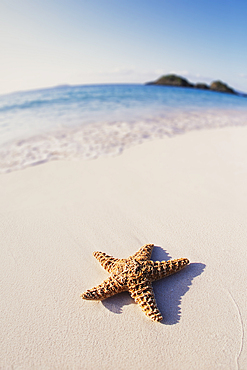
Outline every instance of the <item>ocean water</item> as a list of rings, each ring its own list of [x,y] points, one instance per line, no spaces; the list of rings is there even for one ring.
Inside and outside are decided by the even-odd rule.
[[[103,155],[113,155],[120,154],[125,148],[157,137],[161,138],[166,135],[171,137],[191,130],[247,124],[247,98],[239,96],[208,91],[185,88],[139,85],[92,85],[90,86],[63,86],[32,91],[19,92],[0,96],[0,172],[9,172],[52,160],[82,158],[96,158]]]

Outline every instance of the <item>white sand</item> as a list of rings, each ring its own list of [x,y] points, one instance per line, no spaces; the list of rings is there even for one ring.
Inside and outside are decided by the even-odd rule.
[[[246,293],[247,267],[247,127],[192,132],[170,139],[157,140],[134,147],[115,158],[102,158],[94,161],[54,162],[0,176],[0,264],[0,330],[0,369],[222,369],[247,369],[247,298]],[[126,292],[102,302],[82,301],[79,294],[97,284],[109,276],[92,256],[93,250],[101,250],[118,257],[128,257],[146,243],[155,243],[153,259],[188,257],[191,262],[183,271],[153,284],[159,308],[164,318],[164,323],[154,323],[147,318]]]

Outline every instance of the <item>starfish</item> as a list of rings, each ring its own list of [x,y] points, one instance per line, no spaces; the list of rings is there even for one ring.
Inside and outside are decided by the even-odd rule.
[[[94,252],[93,255],[100,263],[106,271],[108,271],[111,275],[99,285],[87,291],[81,295],[82,298],[88,300],[103,300],[118,293],[125,291],[129,291],[130,295],[140,306],[144,313],[154,321],[161,321],[163,318],[158,308],[156,303],[152,286],[152,282],[172,274],[180,270],[190,262],[187,258],[183,258],[166,261],[154,261],[150,260],[154,244],[147,244],[142,247],[133,255],[126,259],[118,259],[101,252]]]

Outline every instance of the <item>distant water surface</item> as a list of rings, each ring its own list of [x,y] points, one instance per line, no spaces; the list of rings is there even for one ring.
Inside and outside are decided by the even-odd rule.
[[[6,172],[24,168],[28,166],[46,162],[50,160],[81,157],[92,158],[107,154],[119,154],[125,147],[156,137],[171,136],[191,130],[198,129],[247,124],[247,99],[243,97],[203,90],[160,86],[130,85],[93,85],[89,86],[64,86],[39,90],[14,93],[0,96],[0,172]]]

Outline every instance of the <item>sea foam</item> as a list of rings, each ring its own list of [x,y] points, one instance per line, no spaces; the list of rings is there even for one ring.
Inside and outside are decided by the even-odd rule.
[[[167,136],[172,137],[175,135],[182,134],[192,130],[217,128],[229,126],[241,126],[247,124],[247,110],[238,110],[238,111],[227,109],[222,110],[214,108],[215,109],[197,110],[182,110],[170,112],[163,115],[150,115],[141,120],[95,122],[90,124],[72,127],[63,127],[59,129],[55,129],[25,138],[10,141],[1,146],[0,151],[0,172],[5,173],[44,163],[53,160],[68,160],[80,158],[89,159],[94,159],[101,156],[118,155],[127,148],[133,145],[140,144],[146,141]]]

